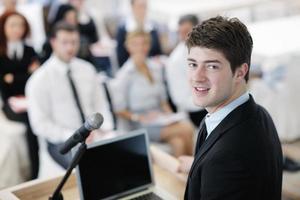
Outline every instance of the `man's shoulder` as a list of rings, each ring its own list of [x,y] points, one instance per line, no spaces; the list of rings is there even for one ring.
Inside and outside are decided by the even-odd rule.
[[[29,82],[40,82],[43,81],[44,83],[51,72],[52,71],[51,66],[52,66],[51,61],[48,60],[43,64],[35,71],[34,72],[30,77],[27,84],[29,84]]]
[[[80,58],[76,58],[78,57],[72,59],[74,60],[72,61],[76,67],[78,69],[88,71],[92,73],[96,73],[95,67],[89,62],[84,60]]]

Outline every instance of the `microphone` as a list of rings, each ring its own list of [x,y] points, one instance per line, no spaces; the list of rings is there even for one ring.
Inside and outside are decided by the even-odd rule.
[[[63,154],[65,154],[77,144],[80,142],[83,142],[89,135],[91,131],[100,128],[104,120],[102,115],[100,113],[96,113],[88,117],[84,124],[78,129],[76,131],[72,136],[67,139],[67,140],[60,149],[60,153]]]

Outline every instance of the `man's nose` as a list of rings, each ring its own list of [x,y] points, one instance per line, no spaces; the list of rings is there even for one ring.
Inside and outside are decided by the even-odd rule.
[[[194,72],[194,80],[199,81],[205,81],[206,79],[206,70],[204,66],[199,65]]]

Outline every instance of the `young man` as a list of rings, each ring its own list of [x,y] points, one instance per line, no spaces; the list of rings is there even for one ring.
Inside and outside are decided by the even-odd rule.
[[[102,127],[107,129],[111,128],[111,117],[109,113],[107,103],[102,89],[97,79],[96,73],[93,66],[87,62],[81,59],[75,57],[79,47],[79,33],[76,27],[72,25],[64,23],[60,23],[55,26],[51,40],[51,45],[53,49],[53,53],[49,59],[31,76],[26,86],[26,95],[28,99],[28,110],[30,120],[34,133],[45,138],[48,143],[48,151],[55,161],[66,169],[69,165],[71,158],[70,153],[66,155],[59,154],[60,147],[84,122],[86,117],[96,112],[102,113],[104,117],[104,123]]]
[[[235,18],[229,19],[218,16],[205,21],[201,24],[193,28],[188,37],[186,43],[189,51],[188,56],[189,79],[195,104],[206,109],[209,112],[201,124],[195,152],[195,158],[189,172],[185,195],[185,199],[192,200],[228,199],[233,200],[261,200],[268,199],[277,200],[281,199],[282,173],[282,152],[276,129],[271,118],[266,110],[255,103],[254,99],[247,91],[247,86],[253,41],[245,25]]]

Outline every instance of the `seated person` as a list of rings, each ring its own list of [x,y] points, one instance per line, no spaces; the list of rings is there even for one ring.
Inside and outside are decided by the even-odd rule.
[[[171,145],[174,155],[179,156],[185,154],[191,155],[193,150],[193,127],[189,122],[181,121],[165,125],[153,123],[158,117],[172,113],[171,109],[167,101],[166,92],[163,84],[162,73],[162,66],[151,59],[147,58],[151,43],[150,34],[138,29],[137,31],[131,32],[127,35],[125,44],[130,57],[117,74],[116,78],[117,86],[114,92],[115,97],[113,97],[114,104],[117,116],[120,118],[127,120],[130,129],[146,128],[148,132],[151,141],[160,141],[168,143]]]
[[[162,50],[160,40],[160,35],[158,29],[157,24],[147,18],[147,4],[148,4],[147,0],[131,0],[130,3],[132,13],[127,17],[124,22],[120,24],[118,28],[116,37],[117,43],[117,49],[116,47],[118,63],[121,68],[129,57],[129,53],[124,44],[126,37],[127,33],[135,30],[139,28],[146,32],[150,34],[151,39],[150,43],[150,47],[148,53],[149,56],[156,56],[162,54]]]
[[[76,8],[71,5],[67,4],[64,4],[60,6],[52,25],[50,28],[50,32],[52,33],[52,29],[51,28],[52,27],[56,24],[62,21],[70,24],[77,27],[79,31],[80,35],[80,47],[77,53],[77,57],[81,58],[89,62],[93,63],[93,57],[90,51],[90,45],[98,40],[98,38],[94,38],[94,32],[90,30],[90,35],[88,35],[85,27],[80,24],[79,25],[78,13],[76,9]],[[40,54],[40,59],[41,63],[43,63],[50,57],[52,52],[52,48],[50,44],[51,35],[50,34],[50,38],[47,39],[43,46],[42,52]],[[91,38],[87,37],[90,36]],[[93,30],[96,31],[96,29]]]
[[[61,146],[84,122],[86,117],[96,112],[100,112],[104,117],[104,122],[101,129],[111,130],[111,118],[105,98],[104,93],[98,81],[96,72],[91,64],[83,60],[76,57],[76,55],[80,45],[79,32],[77,28],[67,23],[61,22],[54,27],[53,36],[51,39],[51,44],[53,51],[51,56],[30,78],[26,86],[26,95],[28,99],[28,110],[30,120],[34,133],[46,139],[48,143],[48,150],[53,159],[64,168],[68,167],[71,161],[71,153],[64,155],[60,154],[59,150]]]
[[[29,35],[30,29],[28,22],[23,15],[15,11],[6,11],[0,18],[0,67],[0,88],[1,98],[3,101],[3,106],[1,107],[7,119],[23,123],[27,129],[25,134],[31,167],[31,175],[30,179],[34,179],[37,178],[39,167],[39,161],[38,152],[39,150],[37,138],[33,133],[30,125],[28,119],[26,101],[24,94],[25,92],[25,85],[28,79],[34,71],[38,68],[39,64],[37,60],[37,55],[33,48],[25,43],[25,42]]]

